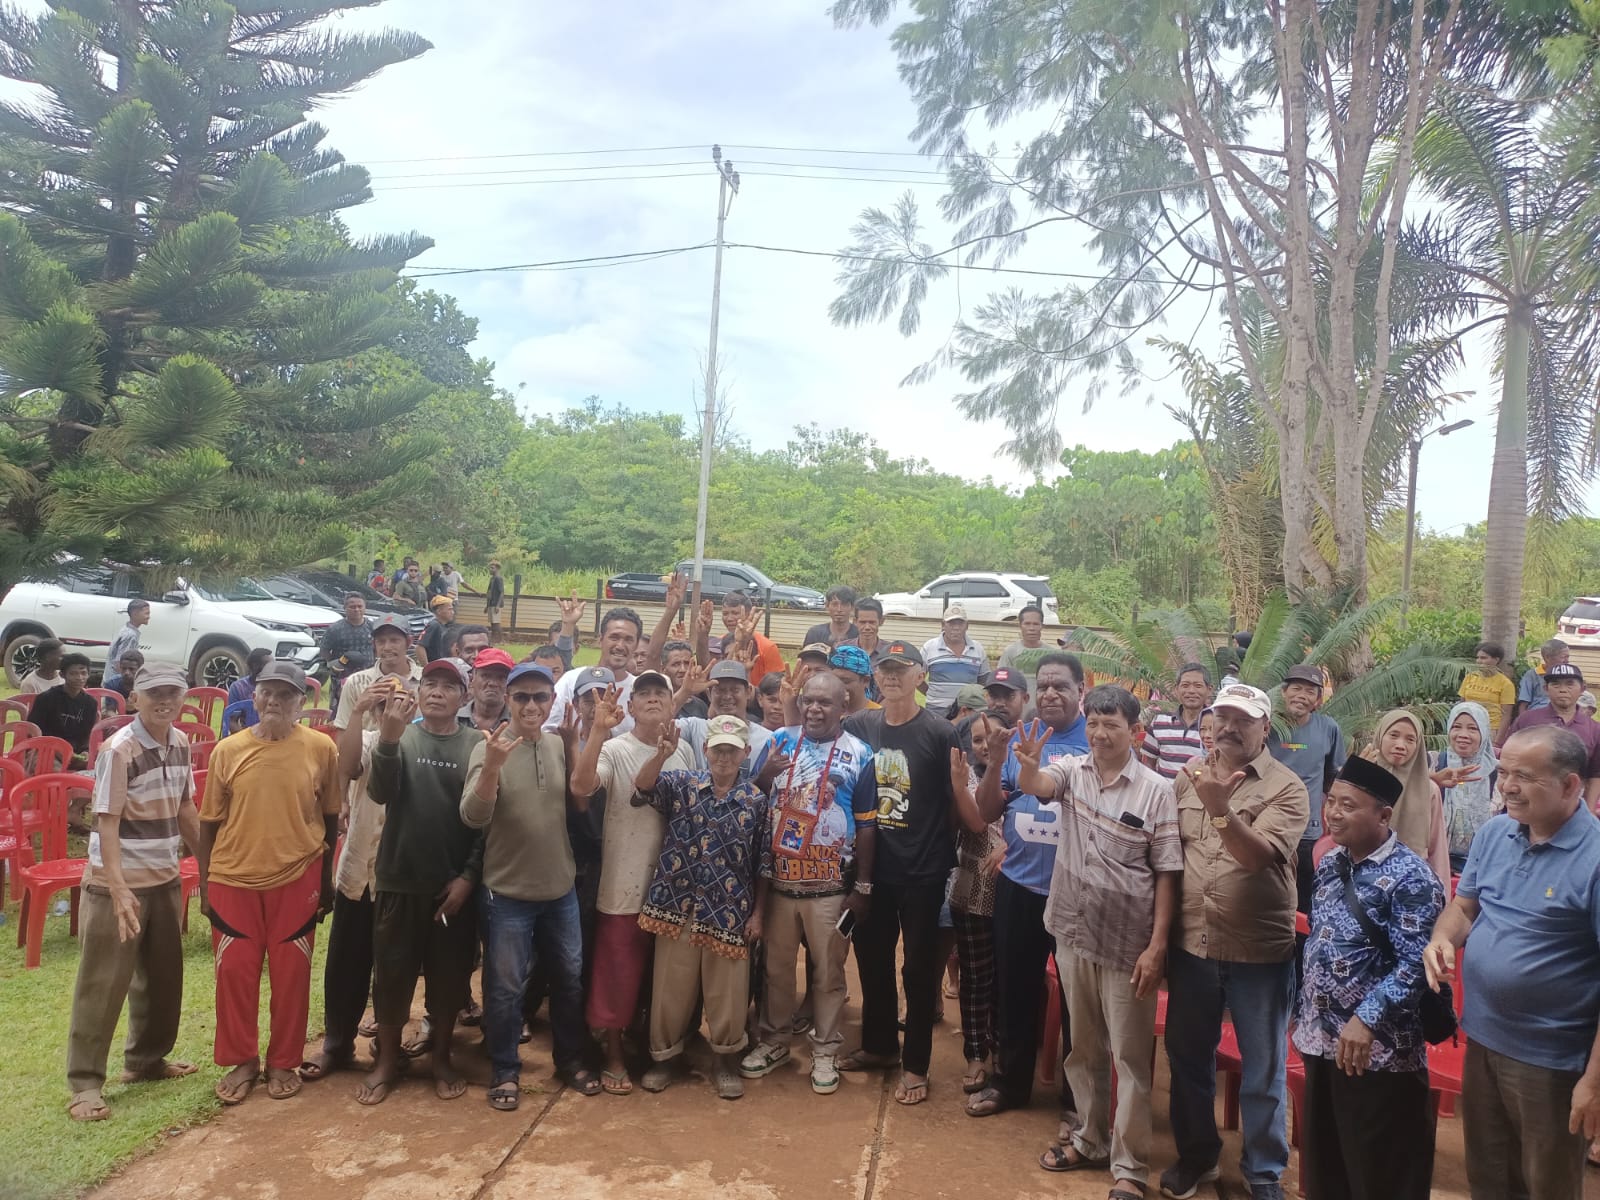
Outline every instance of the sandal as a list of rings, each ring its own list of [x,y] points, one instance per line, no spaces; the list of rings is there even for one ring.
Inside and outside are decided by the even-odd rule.
[[[1109,1159],[1090,1159],[1084,1156],[1069,1144],[1053,1143],[1040,1155],[1039,1164],[1042,1169],[1051,1172],[1064,1172],[1080,1170],[1095,1170],[1104,1169],[1109,1166]],[[1134,1196],[1132,1200],[1143,1200],[1143,1196]]]
[[[395,1085],[392,1081],[383,1081],[373,1084],[363,1083],[358,1090],[356,1098],[358,1102],[364,1106],[376,1106],[384,1102]]]
[[[1139,1186],[1131,1181],[1120,1181],[1108,1194],[1107,1200],[1145,1200],[1145,1193],[1142,1189],[1136,1190],[1128,1190]]]
[[[581,1095],[587,1097],[599,1094],[603,1086],[600,1078],[587,1069],[580,1068],[569,1075],[564,1082],[570,1087]]]
[[[251,1093],[259,1080],[259,1074],[253,1074],[230,1085],[229,1080],[232,1075],[232,1071],[217,1082],[214,1088],[214,1093],[219,1101],[226,1106],[236,1106],[243,1103]]]
[[[318,1081],[337,1071],[348,1069],[353,1065],[353,1056],[334,1057],[325,1053],[320,1053],[303,1061],[298,1070],[299,1077],[306,1081]]]
[[[284,1100],[298,1096],[303,1086],[303,1081],[295,1071],[286,1071],[276,1074],[269,1069],[267,1083],[267,1092],[270,1098],[276,1100]]]
[[[194,1064],[179,1060],[169,1061],[164,1059],[141,1071],[124,1070],[119,1077],[119,1083],[126,1085],[185,1077],[195,1073],[199,1068]]]
[[[434,1087],[436,1097],[442,1100],[451,1100],[462,1097],[467,1089],[467,1081],[459,1075],[452,1074],[445,1076],[435,1076]]]
[[[836,1063],[838,1070],[849,1072],[859,1072],[871,1070],[890,1069],[899,1065],[899,1055],[878,1055],[859,1049],[847,1054]]]
[[[475,1001],[469,1000],[468,1004],[458,1015],[457,1024],[466,1027],[477,1027],[481,1024],[482,1016],[482,1007]]]
[[[634,1085],[627,1071],[615,1072],[604,1069],[601,1073],[601,1087],[607,1094],[620,1096],[632,1094]]]
[[[68,1106],[68,1113],[72,1120],[80,1122],[102,1121],[109,1118],[111,1110],[105,1102],[99,1089],[89,1089],[73,1095]]]
[[[374,1020],[364,1020],[358,1025],[357,1034],[360,1038],[375,1039],[378,1037],[379,1029],[377,1022]]]
[[[424,1018],[420,1025],[417,1033],[413,1038],[402,1040],[401,1048],[402,1054],[409,1058],[417,1058],[429,1053],[433,1047],[433,1036],[431,1022]]]
[[[914,1106],[922,1103],[928,1099],[929,1082],[925,1080],[914,1082],[903,1076],[896,1087],[894,1095],[896,1102],[904,1106]]]
[[[488,1104],[497,1111],[508,1112],[515,1111],[519,1106],[521,1093],[519,1083],[513,1079],[492,1085],[487,1094]]]
[[[985,1117],[994,1115],[1015,1107],[997,1087],[986,1086],[971,1096],[965,1110],[970,1117]]]
[[[967,1071],[963,1078],[963,1091],[969,1095],[980,1093],[988,1087],[989,1073],[985,1062],[969,1062]]]

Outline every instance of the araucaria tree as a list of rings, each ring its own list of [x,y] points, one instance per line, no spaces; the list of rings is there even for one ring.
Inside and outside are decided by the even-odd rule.
[[[1040,295],[1013,288],[992,294],[955,328],[945,351],[915,375],[954,365],[972,386],[956,402],[973,420],[1002,419],[1019,462],[1039,470],[1059,455],[1058,404],[1075,382],[1089,400],[1116,373],[1132,388],[1139,378],[1135,351],[1185,293],[1219,293],[1237,364],[1274,436],[1282,517],[1282,577],[1290,588],[1346,584],[1355,603],[1365,597],[1371,443],[1392,401],[1402,323],[1391,308],[1402,215],[1412,184],[1417,130],[1441,85],[1492,78],[1501,69],[1501,5],[1491,0],[1257,0],[1068,0],[1050,5],[1016,5],[1007,0],[912,0],[910,17],[892,38],[920,113],[914,136],[948,165],[941,215],[957,227],[947,250],[928,244],[914,198],[864,214],[841,258],[841,292],[831,308],[835,321],[850,324],[898,315],[902,331],[914,331],[928,287],[959,263],[1001,263],[1044,226],[1076,226],[1099,261],[1097,277]],[[1007,152],[975,142],[972,124],[1011,128],[1037,114],[1044,128]],[[832,13],[842,23],[886,20],[894,0],[837,0]],[[1245,322],[1253,305],[1277,331],[1267,358]],[[1380,148],[1387,157],[1381,187],[1366,189]]]
[[[354,240],[335,214],[370,197],[368,173],[322,145],[326,131],[306,118],[313,108],[429,48],[424,40],[406,33],[339,34],[321,23],[369,0],[55,0],[40,18],[0,6],[0,75],[30,85],[24,98],[0,105],[0,586],[70,550],[143,563],[237,568],[306,561],[343,543],[347,520],[389,500],[433,444],[392,431],[436,390],[415,371],[360,369],[405,323],[395,287],[400,267],[431,244],[417,235]]]

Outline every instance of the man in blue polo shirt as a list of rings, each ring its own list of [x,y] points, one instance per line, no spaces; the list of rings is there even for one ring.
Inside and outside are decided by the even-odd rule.
[[[988,1085],[971,1097],[968,1115],[985,1116],[1029,1104],[1037,1050],[1041,992],[1047,964],[1054,951],[1054,936],[1044,928],[1044,914],[1061,831],[1061,804],[1053,798],[1041,799],[1018,790],[1019,766],[1015,751],[1015,737],[997,724],[990,751],[992,763],[1005,751],[1003,770],[986,772],[976,795],[977,804],[984,821],[1002,820],[1006,849],[995,891],[994,922],[996,984],[996,1070]],[[1084,677],[1081,662],[1072,654],[1053,652],[1041,658],[1037,671],[1036,711],[1050,732],[1040,754],[1041,768],[1063,757],[1089,752],[1080,700]]]
[[[1510,735],[1501,753],[1498,781],[1507,809],[1478,829],[1453,900],[1436,924],[1423,961],[1431,987],[1455,973],[1457,948],[1471,942],[1463,964],[1464,1011],[1462,1023],[1468,1038],[1462,1089],[1462,1108],[1469,1188],[1473,1200],[1523,1196],[1538,1200],[1582,1200],[1585,1139],[1600,1134],[1600,1048],[1595,1044],[1600,1007],[1600,824],[1583,802],[1586,749],[1576,735],[1556,726],[1541,726]]]

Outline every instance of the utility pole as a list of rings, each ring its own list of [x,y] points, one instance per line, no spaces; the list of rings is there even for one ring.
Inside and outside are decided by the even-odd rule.
[[[1436,434],[1446,436],[1474,424],[1473,419],[1466,419],[1429,431],[1409,441],[1405,535],[1401,585],[1401,608],[1399,622],[1402,629],[1407,628],[1416,519],[1415,514],[1417,483],[1421,445],[1425,439]]]
[[[734,195],[738,192],[740,178],[731,161],[724,161],[720,145],[713,145],[712,157],[719,179],[713,285],[711,307],[708,356],[705,373],[705,397],[694,557],[694,574],[691,604],[693,612],[698,613],[703,585],[709,485],[716,419],[718,334],[725,221]]]

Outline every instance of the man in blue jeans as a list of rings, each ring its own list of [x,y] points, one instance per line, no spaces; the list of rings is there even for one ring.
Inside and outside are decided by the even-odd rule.
[[[486,830],[480,911],[486,923],[483,1026],[493,1074],[487,1100],[496,1111],[515,1111],[520,1101],[519,1037],[523,1023],[523,1001],[536,955],[549,985],[554,1059],[557,1073],[584,1096],[599,1093],[602,1083],[586,1066],[582,984],[582,940],[573,855],[567,832],[567,757],[561,735],[541,731],[555,697],[554,678],[545,666],[524,662],[510,672],[506,684],[510,721],[496,732],[485,731],[470,758],[460,815],[467,826]],[[571,801],[581,809],[587,797]]]
[[[1282,1200],[1281,1176],[1288,1164],[1286,1073],[1286,1036],[1295,993],[1296,852],[1310,814],[1306,786],[1266,750],[1272,700],[1257,688],[1237,682],[1221,689],[1214,701],[1214,751],[1185,765],[1175,782],[1184,864],[1179,942],[1168,957],[1169,1006],[1165,1037],[1171,1076],[1171,1124],[1180,1159],[1160,1177],[1162,1194],[1182,1200],[1195,1195],[1201,1184],[1217,1179],[1221,1140],[1215,1124],[1215,1057],[1225,1009],[1232,1014],[1242,1068],[1240,1100],[1243,1134],[1240,1168],[1254,1200]]]

